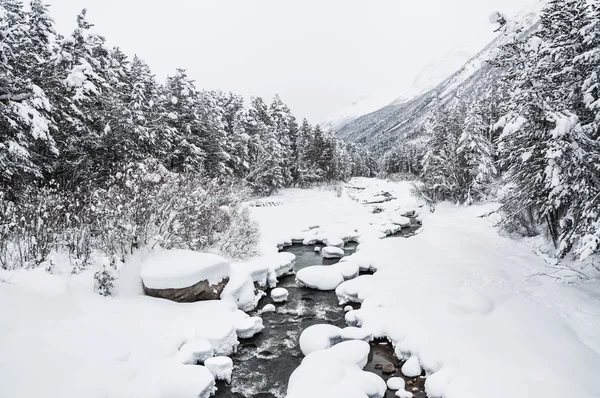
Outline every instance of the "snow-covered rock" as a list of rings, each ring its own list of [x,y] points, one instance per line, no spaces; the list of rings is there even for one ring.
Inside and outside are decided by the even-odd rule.
[[[344,341],[351,340],[355,340],[370,341],[373,337],[371,332],[365,329],[351,326],[347,326],[341,330],[340,336]]]
[[[289,293],[287,289],[283,288],[276,288],[271,291],[271,296],[272,300],[276,303],[281,303],[287,301],[287,300]]]
[[[156,385],[160,398],[207,398],[214,394],[215,389],[215,381],[212,374],[205,366],[180,365],[182,364],[167,363],[158,371]]]
[[[268,304],[264,306],[260,311],[262,313],[276,312],[276,307],[272,304]]]
[[[148,295],[180,302],[190,302],[204,300],[213,300],[219,298],[228,280],[230,272],[230,265],[228,261],[221,257],[213,254],[196,252],[188,250],[163,250],[149,256],[142,264],[141,275],[145,293]]]
[[[338,247],[328,246],[321,249],[321,255],[325,258],[331,259],[334,258],[339,258],[343,257],[345,253],[343,249]]]
[[[379,376],[362,370],[367,362],[369,351],[369,344],[361,341],[350,341],[340,343],[328,349],[322,349],[311,353],[305,357],[300,366],[292,374],[288,383],[287,398],[325,397],[330,398],[367,397],[376,398],[382,398],[386,391],[386,384]]]
[[[203,363],[207,359],[213,357],[215,353],[212,344],[207,339],[201,338],[195,338],[185,343],[180,347],[176,357],[177,360],[183,364],[196,365],[194,364]]]
[[[210,358],[205,361],[204,365],[213,375],[215,380],[222,380],[231,383],[232,374],[233,370],[233,362],[231,358],[226,356],[219,356]]]
[[[344,244],[345,244],[344,240],[338,237],[329,237],[325,239],[324,239],[323,243],[328,246],[333,247],[343,248]]]
[[[398,214],[394,214],[391,218],[391,222],[396,225],[398,225],[402,227],[407,227],[411,225],[411,220],[407,217],[402,216]]]
[[[421,375],[422,371],[418,357],[414,355],[412,355],[406,362],[402,367],[401,370],[402,374],[407,377],[416,377]]]
[[[403,378],[399,377],[392,377],[387,380],[387,385],[388,389],[393,390],[404,390],[405,386],[405,381]]]
[[[235,331],[238,337],[242,339],[246,339],[250,338],[259,333],[264,329],[262,318],[258,317],[249,317],[237,322],[235,325]]]
[[[344,312],[346,312],[346,313],[350,311],[352,311],[355,309],[352,306],[348,305],[344,307]]]
[[[320,253],[322,249],[321,247],[317,246],[315,246],[314,250],[316,253]]]
[[[315,351],[326,349],[342,341],[341,337],[342,329],[333,325],[323,324],[316,324],[318,325],[313,325],[305,329],[301,334],[299,340],[300,349],[305,356]]]
[[[348,280],[353,279],[359,276],[360,270],[358,264],[348,261],[346,262],[342,262],[332,265],[331,267],[339,272],[342,276],[345,281]]]
[[[336,269],[329,266],[311,266],[302,269],[297,272],[296,277],[301,284],[310,288],[324,291],[333,290],[342,283],[345,281],[341,273]]]

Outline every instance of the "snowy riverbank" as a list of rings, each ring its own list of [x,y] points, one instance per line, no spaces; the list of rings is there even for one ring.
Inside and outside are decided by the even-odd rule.
[[[358,240],[358,251],[341,261],[377,271],[342,283],[335,289],[340,301],[360,301],[361,309],[346,313],[346,321],[363,328],[359,336],[386,337],[392,341],[398,356],[420,363],[428,375],[426,389],[431,397],[591,397],[600,395],[600,380],[595,376],[600,370],[600,281],[569,285],[535,275],[547,266],[525,243],[502,237],[493,226],[494,219],[478,217],[496,207],[492,204],[459,208],[443,203],[430,215],[410,193],[410,183],[390,183],[373,179],[355,179],[341,192],[322,189],[289,189],[265,200],[274,206],[252,206],[252,216],[260,223],[262,258],[231,265],[230,279],[221,300],[182,304],[142,296],[140,266],[153,252],[139,252],[127,265],[117,283],[115,298],[98,297],[93,291],[93,275],[62,273],[58,264],[51,275],[43,270],[0,272],[0,297],[6,305],[0,315],[0,397],[25,398],[41,395],[52,398],[107,397],[181,398],[207,396],[214,390],[214,377],[207,367],[186,365],[196,356],[231,355],[241,338],[261,330],[242,310],[249,311],[258,303],[253,284],[274,287],[278,276],[290,271],[294,257],[288,253],[277,254],[277,248],[292,242],[322,242],[335,245],[341,240]],[[299,382],[321,369],[312,358],[303,364],[289,395],[320,397],[345,379],[321,378],[318,383]],[[424,225],[417,235],[408,239],[380,239],[406,225],[402,215],[416,210]],[[346,344],[356,354],[347,366],[355,376],[364,364],[364,345]],[[342,346],[327,354],[312,355],[333,363]],[[228,370],[218,369],[219,378],[228,378]],[[378,390],[382,384],[366,376]]]

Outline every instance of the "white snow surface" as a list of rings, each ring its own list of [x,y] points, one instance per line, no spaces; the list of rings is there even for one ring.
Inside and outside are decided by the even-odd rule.
[[[286,288],[276,288],[271,291],[271,296],[272,300],[276,303],[281,303],[287,301],[287,300],[289,293]]]
[[[347,323],[360,329],[324,329],[300,336],[308,355],[289,380],[288,397],[379,397],[385,392],[385,384],[378,376],[362,371],[361,340],[342,342],[347,337],[388,337],[400,358],[416,357],[427,374],[426,389],[429,396],[454,398],[600,397],[600,280],[565,285],[540,275],[548,266],[525,242],[498,235],[495,217],[479,217],[499,207],[495,203],[462,207],[443,203],[430,215],[410,193],[411,184],[360,178],[352,180],[339,198],[332,189],[285,189],[273,197],[281,205],[249,209],[260,225],[262,258],[230,265],[230,280],[221,300],[183,304],[142,296],[140,269],[157,251],[141,251],[129,260],[115,285],[115,297],[103,298],[93,293],[93,271],[72,275],[57,268],[52,274],[41,270],[0,271],[0,300],[6,304],[0,312],[0,396],[14,398],[46,397],[51,398],[167,398],[208,397],[214,390],[214,377],[206,367],[184,364],[209,355],[232,355],[240,339],[262,330],[262,322],[238,310],[255,308],[259,296],[253,286],[275,287],[279,276],[293,271],[294,256],[276,250],[293,237],[316,243],[331,237],[360,242],[357,252],[340,260],[376,273],[342,282],[335,290],[341,302],[362,302],[361,309],[346,312]],[[398,227],[391,220],[414,209],[424,225],[412,238],[380,239]],[[382,211],[372,214],[374,201]],[[382,192],[389,192],[392,199],[384,199]]]
[[[403,378],[399,377],[392,377],[387,380],[387,383],[388,389],[393,390],[404,390],[405,386],[405,381]]]
[[[252,213],[261,225],[262,246],[266,252],[299,235],[316,244],[332,235],[359,242],[358,251],[341,261],[358,264],[361,270],[373,269],[376,274],[361,276],[342,283],[336,290],[341,302],[362,302],[361,309],[347,312],[346,319],[350,324],[364,328],[377,337],[386,337],[392,341],[398,356],[407,359],[414,355],[428,375],[426,389],[429,396],[470,398],[533,397],[555,398],[566,396],[592,397],[600,395],[600,380],[597,376],[600,365],[600,281],[566,285],[536,274],[547,271],[546,262],[534,253],[525,240],[516,240],[500,235],[495,227],[497,216],[479,217],[499,207],[493,203],[459,207],[448,203],[440,204],[431,215],[410,193],[411,184],[360,178],[351,180],[339,199],[332,191],[324,189],[301,190],[295,189],[284,190],[276,195],[281,206],[266,208],[253,208]],[[415,209],[424,225],[414,237],[381,239],[394,227],[393,218]],[[317,361],[311,366],[305,357],[301,373],[312,374],[318,384],[336,397],[340,374]],[[326,351],[330,338],[315,337],[314,346]],[[305,396],[291,388],[301,377],[294,375],[290,381],[290,397]],[[371,203],[376,203],[382,212],[373,215]],[[381,192],[389,192],[393,199],[385,199]],[[320,227],[310,229],[314,223]]]
[[[195,338],[183,344],[179,349],[179,351],[176,355],[176,359],[182,363],[192,365],[203,362],[207,359],[213,357],[215,353],[213,346],[206,338]]]
[[[422,371],[419,361],[418,356],[412,355],[403,365],[401,369],[402,374],[407,377],[416,377],[421,375]]]
[[[303,285],[310,288],[325,291],[334,290],[344,281],[344,277],[340,271],[330,266],[311,266],[299,270],[296,275],[297,280]]]
[[[345,253],[343,249],[338,247],[332,246],[327,246],[322,249],[321,252],[322,257],[327,258],[339,258],[343,257]]]
[[[206,253],[201,253],[188,250],[174,249],[176,250],[162,250],[149,257],[142,263],[141,276],[145,286],[154,289],[176,289],[190,287],[201,281],[207,280],[210,285],[215,285],[221,282],[225,278],[229,277],[230,271],[230,265],[228,261],[222,257],[214,254]]]
[[[0,300],[6,304],[0,314],[0,397],[27,398],[39,396],[54,398],[107,398],[138,397],[167,398],[208,397],[213,390],[214,380],[208,371],[202,367],[182,364],[182,352],[190,348],[193,354],[206,350],[221,355],[229,355],[236,349],[238,342],[233,324],[248,316],[229,301],[211,301],[183,304],[142,296],[111,298],[101,297],[80,285],[82,274],[68,279],[55,275],[30,271],[27,278],[20,277],[10,278],[6,272],[2,274],[2,279],[11,281],[0,283]],[[203,348],[193,347],[201,340]]]
[[[292,374],[288,383],[287,398],[380,398],[384,396],[386,389],[386,384],[379,376],[362,370],[367,362],[370,348],[368,343],[361,341],[356,340],[343,342],[329,348],[312,352],[305,357],[300,365]]]
[[[218,356],[209,358],[205,361],[204,365],[213,375],[215,380],[223,380],[227,382],[227,383],[231,383],[233,368],[233,362],[231,358],[226,356]]]

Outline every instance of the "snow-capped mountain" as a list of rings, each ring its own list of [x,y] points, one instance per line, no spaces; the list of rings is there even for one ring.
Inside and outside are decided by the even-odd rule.
[[[403,140],[410,139],[419,136],[422,130],[422,125],[431,110],[430,105],[436,94],[444,101],[450,99],[459,89],[465,96],[477,96],[494,81],[498,72],[487,62],[493,59],[502,44],[508,40],[506,35],[500,35],[484,48],[481,52],[453,70],[456,72],[449,76],[444,74],[446,70],[444,66],[461,61],[461,54],[445,58],[450,62],[441,63],[439,67],[433,65],[416,78],[416,83],[422,82],[422,90],[410,90],[399,97],[394,101],[376,111],[357,117],[334,129],[339,137],[347,141],[361,143],[379,152],[384,152]],[[527,32],[532,31],[538,26],[540,11],[546,0],[541,0],[530,9],[525,10],[513,19]],[[463,58],[467,55],[462,53]]]
[[[340,108],[329,116],[321,126],[327,130],[337,130],[356,119],[362,116],[373,112],[389,104],[405,102],[421,94],[430,90],[446,78],[461,68],[473,55],[461,50],[456,50],[451,52],[446,56],[435,61],[426,66],[415,78],[410,88],[399,98],[397,92],[380,93],[377,95],[366,95],[357,101],[346,107]]]

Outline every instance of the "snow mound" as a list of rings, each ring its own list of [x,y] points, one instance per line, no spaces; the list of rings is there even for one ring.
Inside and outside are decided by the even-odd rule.
[[[340,284],[344,282],[344,278],[338,270],[329,266],[311,266],[302,269],[297,272],[296,277],[299,282],[305,286],[314,289],[326,291],[336,289]]]
[[[332,265],[331,267],[339,272],[342,276],[345,281],[358,277],[360,272],[360,268],[358,264],[352,262],[346,261],[348,262],[342,262]]]
[[[313,325],[305,329],[301,334],[299,340],[300,349],[305,356],[315,351],[326,349],[342,341],[341,336],[342,329],[336,326],[325,324],[316,324],[318,325]]]
[[[222,356],[219,356],[210,358],[205,361],[204,365],[213,375],[215,380],[222,380],[231,383],[232,374],[233,368],[233,362],[230,357]]]
[[[336,293],[341,304],[344,304],[350,302],[362,302],[366,293],[377,289],[375,275],[361,275],[354,279],[345,281],[335,289]]]
[[[264,328],[262,318],[258,317],[249,317],[240,321],[235,324],[235,331],[238,337],[242,339],[248,339],[261,332]]]
[[[344,244],[345,244],[344,240],[338,237],[329,237],[325,239],[324,238],[323,243],[328,246],[333,247],[343,248]]]
[[[398,225],[402,227],[407,227],[411,225],[411,220],[407,217],[402,216],[397,214],[394,214],[391,218],[391,222],[396,225]]]
[[[321,249],[321,255],[325,258],[339,258],[343,257],[345,253],[343,249],[338,247],[330,246],[328,246]]]
[[[272,304],[268,304],[264,306],[260,311],[262,313],[276,312],[276,307]]]
[[[201,338],[196,338],[191,340],[181,346],[175,358],[183,364],[194,365],[199,363],[203,363],[206,359],[213,357],[215,353],[212,344],[207,339]]]
[[[317,398],[382,398],[386,391],[386,384],[379,376],[362,370],[368,360],[369,344],[361,341],[350,341],[338,344],[330,348],[313,352],[305,357],[301,364],[292,374],[288,383],[287,398],[304,398],[308,397]]]
[[[272,300],[276,303],[281,303],[287,301],[289,293],[286,288],[276,288],[271,291],[271,296]]]
[[[176,366],[169,366],[165,367],[159,377],[157,384],[161,398],[207,398],[214,394],[215,388],[215,383],[211,373],[208,369],[202,366],[178,365]]]
[[[342,329],[340,335],[343,341],[350,340],[356,340],[369,341],[373,338],[372,333],[365,329],[351,326]]]
[[[185,365],[175,362],[165,362],[160,364],[148,367],[134,377],[128,389],[128,398],[208,398],[216,392],[215,381],[212,374],[206,367],[202,366]]]
[[[387,385],[388,389],[393,390],[404,390],[405,388],[405,381],[403,378],[399,377],[392,377],[387,380]]]
[[[179,289],[192,286],[201,281],[207,280],[211,286],[219,283],[224,279],[229,277],[230,271],[230,263],[222,257],[212,254],[177,249],[175,250],[162,250],[153,255],[148,257],[142,264],[141,275],[144,285],[149,288],[154,289]]]
[[[402,367],[401,370],[402,374],[406,376],[407,377],[416,377],[421,375],[422,371],[422,370],[418,357],[414,355],[412,355],[406,362]]]
[[[458,295],[448,303],[448,309],[450,313],[458,315],[480,315],[485,314],[491,311],[493,307],[493,305],[491,301],[473,288],[469,287],[461,287]]]

